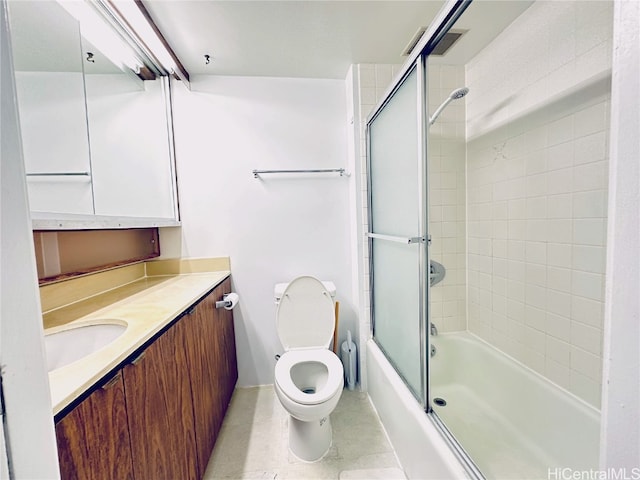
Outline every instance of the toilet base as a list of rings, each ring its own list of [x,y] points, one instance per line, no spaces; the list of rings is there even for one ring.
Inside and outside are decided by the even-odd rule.
[[[331,445],[332,435],[332,430],[329,416],[322,419],[308,422],[299,420],[290,416],[289,419],[289,447],[292,453],[301,460],[308,462],[313,462],[321,459],[328,451]]]

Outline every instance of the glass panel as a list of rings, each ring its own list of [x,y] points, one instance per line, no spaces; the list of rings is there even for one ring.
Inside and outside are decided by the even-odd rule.
[[[415,67],[371,123],[369,131],[370,146],[369,152],[371,232],[396,237],[415,237],[421,235],[420,202],[422,186],[419,125],[419,75]],[[410,244],[375,238],[371,240],[372,276],[374,283],[372,295],[372,315],[374,326],[374,337],[398,372],[423,406],[425,401],[423,370],[425,360],[421,354],[425,341],[421,336],[421,301],[420,263],[424,244]]]
[[[418,140],[417,73],[414,69],[379,114],[375,117],[370,126],[371,226],[371,231],[375,233],[409,237],[418,235],[418,189],[419,185],[418,166]]]
[[[372,308],[375,321],[374,336],[396,369],[403,377],[418,398],[422,397],[421,377],[420,332],[419,252],[421,247],[417,245],[406,245],[402,243],[373,239],[372,245],[373,270],[375,274],[375,285],[373,291]]]

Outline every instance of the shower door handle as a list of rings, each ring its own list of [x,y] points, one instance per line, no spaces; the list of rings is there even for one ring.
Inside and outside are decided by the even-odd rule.
[[[368,232],[366,235],[369,238],[378,239],[400,243],[406,244],[410,244],[425,243],[426,241],[426,236],[410,237],[401,237],[389,235],[377,234]]]

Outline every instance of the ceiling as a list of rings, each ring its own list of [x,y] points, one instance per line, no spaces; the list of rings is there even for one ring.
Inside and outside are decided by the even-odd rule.
[[[144,5],[187,70],[191,74],[325,78],[344,79],[350,64],[359,63],[403,63],[406,58],[401,55],[419,28],[428,25],[443,5],[441,0],[225,0],[145,0]],[[439,62],[450,64],[464,64],[505,28],[533,2],[526,0],[475,0],[454,27],[469,30]],[[205,54],[211,55],[211,62],[206,65]]]

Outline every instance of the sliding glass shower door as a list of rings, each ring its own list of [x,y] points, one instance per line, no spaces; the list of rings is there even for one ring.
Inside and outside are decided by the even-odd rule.
[[[372,312],[375,340],[421,404],[426,407],[426,336],[427,299],[425,266],[427,262],[426,225],[426,210],[425,135],[425,112],[424,108],[425,70],[423,60],[419,59],[390,97],[388,101],[372,114],[367,126],[368,139],[369,199],[369,240]]]

